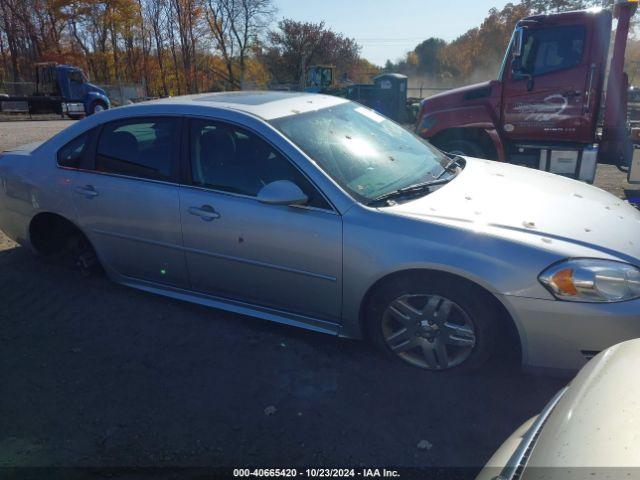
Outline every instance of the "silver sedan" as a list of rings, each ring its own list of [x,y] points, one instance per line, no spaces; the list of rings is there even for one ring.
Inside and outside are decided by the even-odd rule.
[[[345,337],[366,337],[392,357],[428,370],[469,369],[483,364],[490,356],[511,346],[518,348],[526,367],[576,369],[597,352],[621,341],[640,336],[640,212],[602,190],[554,175],[489,161],[445,155],[396,124],[365,107],[331,96],[269,92],[243,92],[181,97],[110,110],[80,121],[46,142],[6,152],[0,157],[0,228],[13,239],[43,255],[70,259],[86,271],[101,266],[114,281],[158,294]]]

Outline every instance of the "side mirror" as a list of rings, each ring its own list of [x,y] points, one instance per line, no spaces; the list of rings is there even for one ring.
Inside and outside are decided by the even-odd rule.
[[[303,205],[308,202],[308,198],[296,184],[288,180],[278,180],[270,183],[264,186],[258,193],[257,200],[264,204],[275,205]]]
[[[514,57],[511,64],[512,78],[516,80],[527,79],[527,91],[533,90],[534,86],[534,77],[530,73],[526,72],[522,63],[522,57]]]

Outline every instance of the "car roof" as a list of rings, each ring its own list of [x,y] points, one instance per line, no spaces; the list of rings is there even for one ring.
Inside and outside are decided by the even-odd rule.
[[[207,93],[166,98],[148,102],[144,104],[166,104],[190,106],[195,105],[235,110],[258,116],[265,120],[269,120],[309,112],[349,102],[347,100],[333,96],[300,92],[264,91],[241,91],[233,92]]]

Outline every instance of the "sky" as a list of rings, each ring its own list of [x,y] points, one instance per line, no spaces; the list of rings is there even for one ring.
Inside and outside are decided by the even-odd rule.
[[[396,61],[422,41],[430,37],[439,37],[449,41],[454,39],[469,29],[479,25],[492,7],[502,8],[507,4],[508,0],[303,0],[273,0],[278,9],[275,19],[290,18],[295,20],[318,22],[324,20],[327,26],[336,32],[355,39],[362,47],[362,56],[375,64],[382,65],[389,59]]]

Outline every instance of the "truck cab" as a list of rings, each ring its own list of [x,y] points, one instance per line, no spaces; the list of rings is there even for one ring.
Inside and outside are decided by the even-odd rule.
[[[110,102],[104,90],[89,82],[85,74],[80,68],[69,65],[60,65],[53,63],[38,63],[36,67],[36,89],[35,96],[61,99],[62,113],[66,113],[71,117],[87,116],[110,108]]]
[[[518,22],[496,80],[453,90],[422,100],[415,132],[447,152],[503,161],[544,170],[590,182],[595,178],[596,162],[619,164],[629,163],[630,144],[626,118],[626,93],[628,86],[626,75],[622,71],[629,19],[637,3],[616,0],[615,12],[618,17],[618,30],[610,69],[607,112],[602,108],[607,71],[613,12],[604,8],[528,17]]]
[[[35,91],[29,95],[20,95],[16,96],[0,95],[0,112],[12,113],[45,114],[53,113],[67,116],[73,119],[84,117],[110,108],[110,101],[104,90],[90,83],[82,70],[74,66],[62,65],[53,62],[35,63]]]

